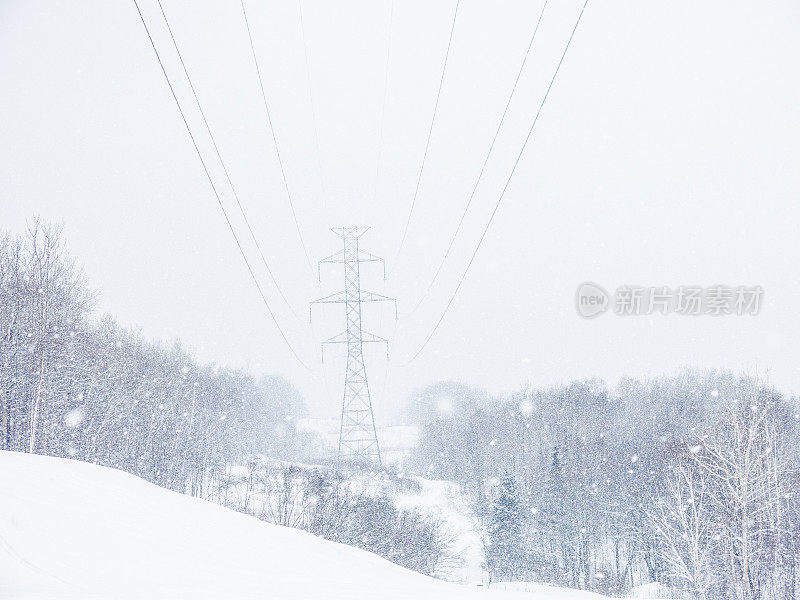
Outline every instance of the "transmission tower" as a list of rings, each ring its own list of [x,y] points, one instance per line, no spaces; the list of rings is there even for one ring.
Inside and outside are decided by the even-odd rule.
[[[385,265],[383,259],[359,248],[359,239],[370,227],[346,226],[330,229],[342,239],[343,249],[318,262],[318,275],[321,280],[321,265],[325,263],[342,263],[344,268],[344,290],[311,302],[310,311],[314,304],[340,303],[345,305],[345,318],[346,330],[322,342],[323,361],[325,344],[347,344],[347,359],[343,394],[338,454],[338,459],[362,463],[372,463],[375,459],[381,465],[381,459],[363,354],[363,344],[368,343],[385,343],[388,361],[388,340],[362,330],[362,302],[393,302],[395,306],[395,318],[397,318],[397,307],[395,299],[361,289],[360,276],[360,263],[382,262],[385,280]]]

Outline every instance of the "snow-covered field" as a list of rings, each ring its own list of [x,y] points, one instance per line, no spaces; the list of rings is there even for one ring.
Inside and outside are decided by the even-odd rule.
[[[70,460],[0,451],[0,599],[104,599],[177,599],[312,598],[416,598],[457,599],[481,597],[538,600],[591,600],[598,596],[569,590],[543,588],[532,594],[489,591],[435,580],[407,570],[367,552],[327,541],[302,531],[271,525],[202,500],[167,491],[124,472]]]

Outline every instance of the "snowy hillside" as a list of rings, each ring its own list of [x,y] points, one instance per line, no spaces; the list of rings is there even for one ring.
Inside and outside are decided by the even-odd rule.
[[[263,454],[230,467],[214,486],[208,486],[205,498],[215,503],[274,524],[286,525],[313,533],[330,540],[356,546],[379,555],[412,570],[444,580],[464,584],[485,581],[488,576],[484,568],[483,527],[462,490],[453,482],[427,479],[405,473],[344,468],[338,470],[328,465],[316,465],[272,460]],[[403,521],[402,536],[398,534],[392,523],[395,518]],[[320,525],[320,521],[337,523],[335,532]],[[401,513],[394,514],[382,501],[387,502]],[[376,522],[375,515],[380,512],[382,516]]]
[[[456,599],[480,597],[549,600],[587,600],[597,595],[557,589],[544,590],[534,594],[509,594],[446,583],[413,573],[366,552],[329,542],[300,531],[271,525],[198,499],[167,491],[121,471],[69,460],[0,451],[0,479],[4,488],[0,497],[0,597],[7,599],[152,599],[327,598],[419,598]]]

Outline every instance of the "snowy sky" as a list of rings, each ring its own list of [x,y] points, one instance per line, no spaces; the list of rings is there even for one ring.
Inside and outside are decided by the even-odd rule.
[[[430,331],[456,285],[515,158],[582,3],[551,0],[510,112],[460,238],[437,284],[418,310],[409,316],[431,279],[477,176],[541,7],[540,2],[462,2],[425,171],[405,248],[396,256],[420,167],[455,2],[403,1],[386,1],[302,2],[309,70],[306,63],[297,2],[250,2],[247,6],[290,189],[312,261],[340,249],[328,225],[371,225],[362,247],[386,258],[390,277],[384,285],[378,268],[364,267],[363,288],[398,297],[401,319],[396,325],[389,307],[368,306],[364,328],[392,339],[391,364],[377,347],[367,353],[377,419],[386,418],[415,387],[451,377],[503,392],[524,384],[545,385],[576,378],[671,373],[685,366],[724,367],[766,376],[785,391],[800,392],[796,347],[800,321],[797,230],[800,184],[800,5],[794,2],[591,0],[539,123],[481,251],[441,328],[418,360],[406,364]],[[306,302],[341,288],[341,273],[326,271],[319,286],[305,259],[288,205],[266,121],[239,3],[162,0],[247,214],[299,319],[288,310],[268,280],[217,165],[154,0],[139,1],[233,220],[282,325],[313,373],[297,364],[268,318],[208,186],[131,2],[3,0],[0,4],[0,225],[19,233],[33,214],[64,225],[69,248],[100,295],[97,308],[157,339],[182,339],[200,359],[284,375],[303,391],[315,415],[333,415],[339,408],[344,364],[337,346],[320,366],[318,342],[343,328],[341,307],[323,307],[309,328]],[[603,316],[587,322],[574,311],[575,288],[586,280],[605,286],[763,285],[765,306],[758,317]]]

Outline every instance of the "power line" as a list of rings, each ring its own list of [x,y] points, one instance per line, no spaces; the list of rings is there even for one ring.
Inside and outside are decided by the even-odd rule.
[[[389,14],[387,29],[387,40],[383,97],[379,124],[378,145],[374,183],[373,186],[373,195],[377,194],[377,190],[382,156],[383,146],[385,113],[387,103],[389,83],[389,72],[392,36],[391,36],[394,13],[395,1],[391,0]]]
[[[445,317],[468,273],[495,217],[531,136],[566,55],[584,13],[589,0],[585,0],[574,26],[568,39],[563,52],[558,63],[521,148],[518,154],[488,221],[465,269],[443,312],[425,341],[408,362],[413,362],[422,352],[435,334]]]
[[[418,194],[427,157],[437,112],[447,65],[452,42],[455,25],[457,17],[460,0],[457,0],[453,15],[448,42],[443,65],[432,116],[425,147],[422,161],[417,180],[413,197],[397,254],[398,257],[402,251],[407,235]]]
[[[301,34],[304,50],[304,54],[306,67],[307,83],[312,114],[312,120],[314,132],[316,155],[316,159],[322,190],[322,204],[326,219],[330,220],[329,210],[327,202],[327,189],[322,164],[317,119],[316,104],[314,100],[313,89],[311,79],[311,72],[309,55],[304,23],[303,13],[302,0],[298,0],[299,21]]]
[[[305,255],[308,266],[313,275],[314,271],[306,245],[303,237],[289,188],[281,155],[275,131],[263,82],[262,76],[246,11],[244,0],[241,0],[241,4],[255,67],[269,127],[274,145],[284,186],[297,232]]]
[[[415,313],[430,292],[442,269],[454,245],[455,240],[460,231],[480,183],[506,117],[535,39],[548,1],[545,0],[537,20],[524,56],[495,132],[477,178],[462,212],[461,216],[443,257],[437,268],[433,277],[424,293],[408,315]]]
[[[234,198],[252,239],[258,251],[260,258],[281,298],[295,317],[299,320],[299,317],[285,295],[278,283],[267,261],[237,193],[210,126],[185,62],[161,1],[157,0],[162,15],[185,75],[190,87],[207,131]]]
[[[285,334],[272,310],[249,262],[218,192],[192,132],[184,112],[158,51],[140,8],[137,0],[133,0],[135,6],[167,84],[180,114],[193,146],[231,233],[252,279],[271,318],[283,340],[299,363],[308,370],[310,369],[297,353]]]

